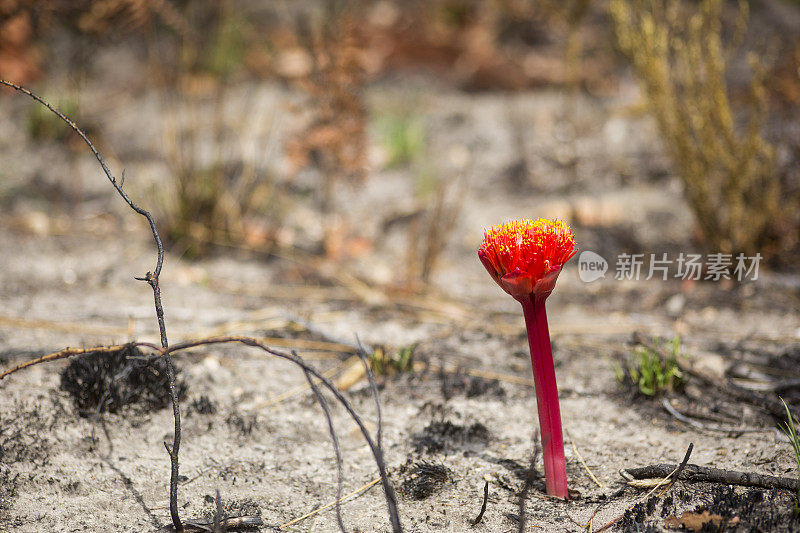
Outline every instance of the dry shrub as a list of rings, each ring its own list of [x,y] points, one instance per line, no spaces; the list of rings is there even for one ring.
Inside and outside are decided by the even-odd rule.
[[[367,14],[365,30],[368,42],[370,73],[378,73],[409,69],[416,72],[422,69],[434,73],[437,79],[447,81],[467,90],[517,90],[545,85],[567,86],[576,83],[599,89],[607,87],[614,67],[602,21],[601,2],[585,0],[394,0],[375,3]],[[565,61],[565,48],[570,58]]]
[[[694,9],[677,0],[611,0],[610,10],[620,48],[630,58],[635,73],[644,91],[649,108],[656,118],[663,142],[683,182],[685,194],[709,249],[726,253],[770,254],[788,223],[788,214],[776,170],[775,149],[761,135],[768,114],[763,71],[754,54],[750,56],[751,76],[745,113],[738,113],[732,102],[726,78],[728,59],[722,36],[722,0],[703,0]],[[741,3],[735,41],[741,40],[748,14],[747,3]]]
[[[424,460],[413,462],[410,458],[405,464],[400,467],[399,472],[403,479],[400,490],[403,496],[412,500],[424,500],[441,490],[452,477],[452,472],[444,465]]]
[[[355,3],[350,2],[343,6],[339,2],[329,1],[325,4],[324,20],[313,21],[308,13],[299,14],[295,23],[299,45],[304,47],[309,62],[307,71],[294,81],[308,96],[306,108],[311,115],[304,129],[287,142],[287,154],[293,167],[297,169],[308,166],[315,166],[323,173],[324,203],[330,201],[332,181],[348,177],[362,178],[365,172],[367,110],[363,100],[364,72],[360,62],[361,44],[355,30],[357,26],[354,17]]]
[[[81,32],[92,35],[106,35],[112,32],[120,32],[139,31],[151,25],[158,20],[180,33],[185,34],[189,32],[186,22],[178,11],[169,0],[85,0],[77,2],[72,2],[77,27]]]
[[[34,32],[34,25],[31,8],[13,0],[0,3],[0,78],[15,80],[26,82],[36,78],[40,75],[39,63],[40,57],[33,46]]]
[[[94,37],[113,37],[133,33],[141,33],[159,23],[182,35],[191,33],[182,15],[170,0],[74,0],[67,2],[60,0],[6,0],[0,3],[0,77],[22,83],[37,79],[43,72],[42,60],[47,55],[41,53],[41,42],[57,26],[68,29],[76,34]]]
[[[197,0],[183,5],[180,12],[187,27],[194,31],[178,34],[180,40],[174,48],[160,49],[155,39],[151,39],[150,45],[159,54],[153,58],[166,85],[177,84],[189,92],[200,93],[212,86],[244,80],[248,72],[248,54],[252,51],[259,51],[263,40],[262,30],[241,0]]]
[[[305,125],[286,142],[286,153],[293,174],[306,166],[319,170],[320,184],[318,197],[319,207],[325,220],[323,248],[330,258],[339,255],[348,230],[348,224],[344,213],[337,213],[335,187],[338,182],[360,183],[366,177],[367,129],[367,112],[363,97],[365,76],[362,64],[363,43],[357,32],[360,1],[328,0],[322,3],[322,12],[299,11],[295,19],[295,38],[306,63],[301,62],[294,78],[295,83],[308,96],[302,107],[305,113]]]
[[[203,32],[191,32],[165,47],[155,39],[150,43],[153,50],[151,69],[164,87],[164,153],[170,176],[156,191],[165,242],[192,259],[205,255],[218,246],[245,247],[268,253],[283,220],[284,194],[267,168],[266,159],[273,148],[275,108],[264,109],[254,91],[239,92],[235,89],[246,75],[246,52],[257,36],[254,24],[239,8],[240,2],[203,0],[184,5],[180,14],[190,28],[204,28]]]
[[[213,101],[213,110],[208,112],[208,101],[201,97],[185,96],[183,113],[177,104],[167,116],[168,131],[165,135],[166,159],[172,179],[158,191],[158,198],[161,202],[162,222],[166,241],[193,259],[206,254],[216,245],[254,248],[267,253],[274,244],[277,231],[281,228],[286,202],[285,194],[265,168],[264,163],[246,155],[245,144],[240,133],[229,126],[230,116],[224,110],[226,90],[221,86]],[[260,113],[254,113],[248,99],[241,106],[241,114],[234,117],[236,123],[249,130],[248,124],[271,119]],[[259,136],[258,142],[263,148],[262,154],[270,153],[270,128],[260,128],[267,133]]]
[[[408,234],[409,244],[407,252],[407,273],[409,282],[413,285],[418,281],[424,284],[429,283],[458,219],[463,199],[464,188],[462,188],[453,193],[442,183],[437,183],[434,191],[420,198],[421,207],[418,213],[411,221]]]

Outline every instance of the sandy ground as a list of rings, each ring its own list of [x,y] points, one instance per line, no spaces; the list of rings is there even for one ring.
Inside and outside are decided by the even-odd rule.
[[[169,252],[161,277],[170,342],[220,333],[351,343],[356,339],[389,352],[415,344],[416,372],[380,379],[385,459],[400,497],[400,515],[406,531],[467,531],[480,510],[485,482],[489,485],[487,511],[475,531],[516,531],[520,467],[528,464],[538,426],[521,313],[482,270],[474,252],[484,228],[509,217],[559,216],[573,221],[579,246],[610,258],[625,250],[652,253],[693,251],[690,216],[647,119],[624,111],[632,99],[604,100],[542,91],[511,96],[428,92],[415,103],[427,124],[430,153],[451,155],[436,160],[440,174],[460,176],[464,202],[427,296],[415,296],[381,289],[380,282],[395,281],[407,247],[402,229],[381,236],[381,222],[406,208],[413,181],[404,171],[378,170],[361,189],[343,188],[338,194],[356,226],[375,241],[371,253],[317,277],[297,275],[299,257],[262,258],[235,249],[195,263]],[[646,338],[681,336],[683,353],[718,377],[758,356],[773,362],[800,357],[799,277],[763,270],[758,280],[738,287],[714,282],[617,281],[612,272],[592,284],[580,281],[575,262],[566,268],[548,305],[559,382],[570,486],[580,495],[567,503],[546,498],[538,480],[525,503],[528,525],[543,531],[584,530],[599,504],[621,486],[620,468],[681,460],[690,442],[694,444],[691,463],[782,476],[797,475],[790,448],[769,417],[745,402],[727,405],[752,432],[726,433],[693,427],[668,415],[658,401],[632,398],[616,380],[614,370],[636,331]],[[143,222],[112,196],[97,166],[88,156],[67,154],[56,145],[34,146],[18,133],[26,103],[3,97],[0,116],[4,187],[23,199],[9,202],[0,227],[0,356],[4,367],[60,348],[157,339],[150,289],[132,278],[152,269],[155,255]],[[326,422],[298,368],[240,345],[194,349],[175,358],[186,383],[179,502],[183,518],[201,518],[213,512],[216,489],[227,507],[260,513],[268,532],[336,498],[336,468]],[[1,458],[0,525],[4,531],[152,531],[168,525],[168,458],[162,443],[172,439],[172,418],[169,409],[82,417],[59,385],[63,361],[21,371],[0,383],[0,409],[7,453]],[[147,92],[121,102],[96,88],[83,94],[86,112],[101,122],[105,149],[127,169],[131,190],[148,199],[148,186],[167,174],[159,153],[163,142],[157,97]],[[343,456],[345,495],[377,479],[370,451],[341,406],[331,405]],[[390,531],[385,504],[379,484],[341,506],[348,531]],[[80,177],[83,201],[72,214],[25,189],[36,178],[51,185],[62,179],[64,171]],[[337,378],[353,363],[347,350],[309,350],[297,340],[283,342],[321,370]],[[426,499],[413,499],[408,470],[421,461],[446,467],[447,479]],[[678,514],[709,501],[713,486],[679,483],[672,489]],[[645,497],[631,488],[598,510],[590,527],[596,530]],[[349,388],[347,395],[374,432],[378,419],[365,379]],[[247,93],[272,116],[284,116],[282,89],[255,86]],[[318,237],[320,220],[302,203],[291,219],[299,240]],[[337,531],[333,508],[284,530]],[[681,405],[702,408],[703,385],[690,383]],[[376,88],[369,96],[374,107],[399,97],[391,88]],[[773,506],[790,509],[790,494],[770,495]],[[204,397],[216,410],[205,415],[190,405]],[[662,531],[665,517],[654,511],[645,523]],[[528,169],[521,183],[512,170],[522,160]],[[357,275],[368,289],[348,283],[342,272]],[[280,168],[280,153],[267,156],[267,163]],[[643,522],[619,528],[643,532]],[[755,528],[743,514],[741,531]]]

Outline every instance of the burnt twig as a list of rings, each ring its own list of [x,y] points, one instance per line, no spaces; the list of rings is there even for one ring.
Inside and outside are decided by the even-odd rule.
[[[369,363],[367,357],[367,353],[359,337],[356,335],[357,347],[355,353],[360,358],[365,369],[365,373],[369,384],[376,407],[377,426],[376,437],[377,447],[382,451],[382,413],[377,385]]]
[[[215,512],[213,518],[213,522],[212,527],[213,533],[223,533],[227,528],[223,529],[222,522],[225,518],[219,489],[216,489],[216,496],[215,501],[216,507]]]
[[[316,398],[323,412],[328,424],[329,433],[333,444],[337,468],[337,488],[335,506],[336,517],[338,526],[343,533],[347,531],[344,525],[341,513],[341,500],[343,484],[343,472],[342,461],[338,437],[335,430],[331,414],[327,402],[308,371],[304,369],[304,374],[308,383]],[[297,357],[296,351],[291,353]]]
[[[691,455],[693,448],[693,443],[690,443],[683,459],[679,465],[670,476],[671,480],[658,496],[660,496],[666,493],[674,484],[677,481],[687,465]]]
[[[166,349],[168,345],[166,329],[159,284],[159,276],[163,265],[164,255],[163,243],[158,233],[154,219],[150,213],[136,204],[123,189],[124,179],[119,181],[114,177],[102,157],[88,137],[74,122],[49,103],[29,90],[12,82],[0,79],[0,84],[7,86],[30,97],[47,108],[65,122],[72,130],[76,132],[87,145],[98,161],[107,177],[117,192],[133,211],[141,215],[147,220],[157,248],[157,262],[153,272],[147,272],[145,276],[135,279],[146,282],[151,286],[154,297],[154,304],[159,328],[161,347]],[[173,407],[174,425],[173,447],[169,451],[171,466],[170,491],[170,512],[174,528],[178,531],[183,530],[178,511],[177,500],[177,491],[179,471],[179,465],[178,461],[181,435],[180,413],[177,394],[175,387],[175,368],[169,351],[163,353],[167,367],[170,395]]]
[[[744,472],[701,466],[693,464],[687,464],[682,472],[678,473],[672,477],[688,482],[704,482],[730,484],[763,488],[796,491],[798,486],[798,480],[795,479],[748,472]],[[635,479],[644,479],[664,477],[674,471],[677,465],[673,464],[656,464],[638,468],[631,468],[624,470]]]
[[[485,481],[484,492],[482,505],[479,513],[475,519],[473,520],[471,524],[473,527],[480,523],[482,520],[486,510],[488,501],[489,485],[489,481]]]
[[[124,349],[126,345],[112,345],[93,348],[86,348],[82,349],[74,348],[67,348],[30,360],[26,361],[15,366],[0,373],[0,380],[16,372],[38,364],[67,358],[82,355],[93,353],[114,353]]]

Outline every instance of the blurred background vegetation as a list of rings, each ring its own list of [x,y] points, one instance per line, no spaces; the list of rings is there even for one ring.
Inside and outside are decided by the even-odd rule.
[[[739,2],[716,0],[305,0],[301,1],[203,0],[4,0],[0,2],[0,77],[37,88],[82,126],[93,131],[92,119],[83,120],[79,102],[71,93],[48,94],[49,80],[65,73],[77,92],[85,79],[95,76],[93,57],[103,47],[124,46],[142,66],[131,91],[159,88],[161,116],[168,131],[163,152],[171,177],[152,186],[164,235],[172,248],[191,258],[232,247],[275,253],[292,240],[284,227],[299,197],[310,196],[321,230],[305,251],[318,258],[339,260],[367,246],[341,197],[341,191],[356,191],[379,170],[407,172],[414,181],[414,196],[402,210],[382,222],[385,232],[401,221],[406,229],[405,282],[409,288],[425,287],[459,215],[464,189],[456,175],[445,175],[427,140],[425,120],[413,103],[414,80],[423,77],[442,87],[469,93],[498,92],[509,94],[545,88],[602,99],[616,99],[623,79],[634,78],[642,96],[638,110],[653,116],[665,151],[695,220],[696,241],[709,252],[761,254],[777,269],[797,265],[800,224],[800,5],[790,0]],[[290,112],[301,119],[280,143],[274,131],[283,128],[278,112],[258,110],[246,87],[263,81],[296,91]],[[67,135],[63,126],[34,105],[27,118],[28,135],[38,141],[60,141]],[[403,79],[410,95],[391,105],[371,104],[367,92],[371,84],[390,84]],[[280,176],[262,163],[266,153],[282,153],[286,162]],[[469,154],[450,154],[453,169],[469,164]],[[518,123],[520,145],[531,125]],[[247,131],[257,132],[255,144],[242,138]],[[240,104],[231,109],[230,95],[237,95]],[[308,186],[301,176],[314,172]]]

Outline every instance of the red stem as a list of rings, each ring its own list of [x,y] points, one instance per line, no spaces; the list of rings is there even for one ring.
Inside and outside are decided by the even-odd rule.
[[[546,487],[547,494],[565,499],[569,498],[567,485],[566,466],[563,444],[562,429],[555,372],[545,307],[545,298],[537,299],[533,296],[521,300],[529,341],[542,442]]]

